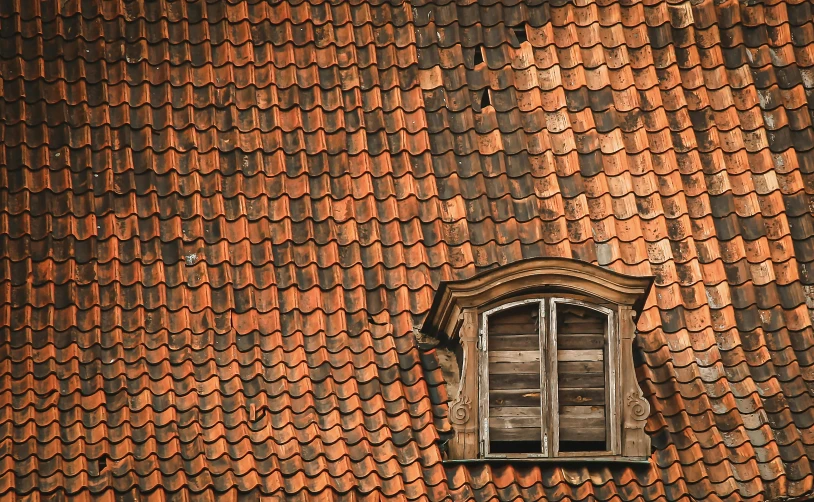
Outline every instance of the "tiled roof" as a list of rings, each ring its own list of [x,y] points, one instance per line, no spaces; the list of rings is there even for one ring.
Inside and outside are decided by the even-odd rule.
[[[0,498],[78,495],[88,499],[126,497],[231,499],[286,495],[295,499],[580,500],[776,499],[802,496],[814,491],[814,336],[803,287],[814,283],[814,128],[814,24],[810,2],[666,1],[437,2],[150,0],[8,0],[0,2],[0,399]],[[639,323],[638,377],[653,410],[647,424],[655,449],[649,465],[562,466],[443,464],[440,445],[450,432],[444,383],[435,353],[420,351],[414,335],[440,281],[462,279],[493,266],[535,256],[563,256],[589,261],[620,272],[656,276],[656,289]]]

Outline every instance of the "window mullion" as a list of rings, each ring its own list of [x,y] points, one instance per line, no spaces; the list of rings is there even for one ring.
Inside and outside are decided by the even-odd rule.
[[[540,394],[541,432],[541,446],[543,455],[548,457],[548,422],[547,403],[548,399],[547,392],[547,381],[545,368],[546,366],[545,358],[547,341],[546,334],[546,300],[544,299],[539,302],[538,325],[538,339],[540,351]]]
[[[489,381],[488,348],[488,315],[483,315],[480,320],[481,324],[478,330],[478,345],[477,343],[478,357],[479,393],[478,397],[480,439],[480,448],[481,454],[485,456],[489,454]]]
[[[547,344],[546,363],[546,371],[548,386],[548,406],[547,410],[549,429],[548,435],[549,449],[549,456],[553,457],[558,455],[559,447],[559,409],[557,351],[557,317],[556,302],[551,299],[546,300],[548,324],[546,331]]]
[[[539,335],[540,345],[541,405],[541,432],[542,452],[544,456],[552,457],[551,441],[553,428],[552,424],[551,401],[552,392],[551,387],[551,382],[549,369],[550,365],[548,356],[550,345],[549,326],[549,301],[546,299],[541,299],[539,306]]]

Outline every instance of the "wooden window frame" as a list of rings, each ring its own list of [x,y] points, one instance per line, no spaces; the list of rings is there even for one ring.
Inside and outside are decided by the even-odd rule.
[[[594,304],[584,301],[566,297],[551,297],[546,300],[549,316],[548,342],[550,349],[548,355],[549,382],[551,382],[550,415],[552,434],[552,457],[581,457],[614,456],[620,454],[619,431],[618,418],[620,414],[621,400],[619,394],[619,385],[617,379],[620,373],[618,352],[619,344],[616,315],[613,309]],[[557,332],[557,308],[558,304],[578,306],[601,313],[606,316],[605,341],[608,350],[604,357],[604,366],[606,401],[605,407],[606,413],[606,446],[610,444],[610,449],[602,451],[564,452],[559,452],[559,398]]]
[[[482,419],[479,442],[481,455],[485,458],[506,458],[510,456],[514,458],[543,458],[548,457],[549,444],[548,435],[550,415],[546,413],[549,403],[548,387],[544,372],[544,354],[546,354],[545,317],[546,304],[544,299],[533,298],[509,302],[490,309],[480,314],[478,371],[479,379],[479,414]],[[540,351],[540,372],[541,440],[542,452],[536,453],[491,454],[489,450],[490,445],[489,430],[489,380],[488,357],[488,320],[489,316],[505,310],[534,303],[538,303],[538,344]]]
[[[653,278],[624,275],[589,263],[563,258],[538,258],[511,263],[464,280],[441,283],[421,331],[447,344],[460,344],[458,366],[461,378],[450,407],[450,419],[456,434],[448,443],[447,460],[501,459],[603,461],[642,461],[651,456],[650,439],[644,428],[651,409],[637,381],[633,359],[636,318],[643,308],[653,284]],[[545,369],[543,360],[557,354],[549,348],[556,345],[556,316],[548,304],[575,304],[608,314],[609,328],[606,334],[608,346],[606,376],[606,392],[612,392],[606,399],[607,452],[558,452],[559,441],[549,432],[547,445],[544,431],[552,431],[551,424],[541,422],[542,450],[540,454],[491,454],[488,450],[488,402],[483,399],[484,390],[488,397],[488,381],[483,385],[483,376],[488,367],[484,326],[488,326],[488,317],[498,311],[531,302],[542,302],[539,335],[541,346],[541,405],[544,409],[553,409],[550,384],[542,392],[552,371],[556,373],[556,361]],[[544,410],[540,420],[546,420]]]
[[[618,456],[621,450],[618,419],[621,413],[621,400],[617,378],[620,373],[619,342],[616,324],[616,312],[612,309],[578,299],[559,296],[548,296],[507,302],[478,314],[480,318],[478,340],[479,414],[481,418],[479,443],[481,457],[486,458],[549,458]],[[489,396],[488,337],[489,317],[502,311],[529,304],[538,304],[538,339],[540,354],[540,369],[541,453],[505,453],[495,454],[490,452]],[[606,444],[611,447],[606,450],[578,452],[559,452],[559,398],[557,332],[557,305],[573,305],[597,312],[605,316],[605,341],[607,348],[603,370],[605,378],[606,404]]]

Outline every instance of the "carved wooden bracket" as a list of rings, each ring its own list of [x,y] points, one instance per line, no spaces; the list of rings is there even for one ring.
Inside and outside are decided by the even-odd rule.
[[[462,364],[462,374],[457,394],[450,407],[451,420],[455,427],[456,434],[450,443],[450,458],[476,458],[478,454],[478,381],[477,377],[478,353],[477,342],[478,326],[477,309],[464,309],[461,314],[462,323],[459,332],[459,340],[461,344],[463,357]]]
[[[623,421],[622,454],[626,457],[645,457],[650,455],[650,438],[645,432],[645,425],[650,412],[649,402],[644,398],[636,377],[633,359],[633,342],[635,335],[634,311],[627,306],[620,306],[619,316],[620,324],[621,365]]]

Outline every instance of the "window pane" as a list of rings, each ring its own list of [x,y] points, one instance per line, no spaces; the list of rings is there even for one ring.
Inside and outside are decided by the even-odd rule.
[[[489,436],[491,453],[541,453],[541,393],[540,370],[539,303],[530,303],[494,313],[488,317],[487,338],[489,383]]]
[[[607,316],[593,310],[575,305],[557,304],[557,328],[556,332],[557,348],[557,364],[559,416],[559,452],[608,451],[606,437],[606,378],[605,373]]]

